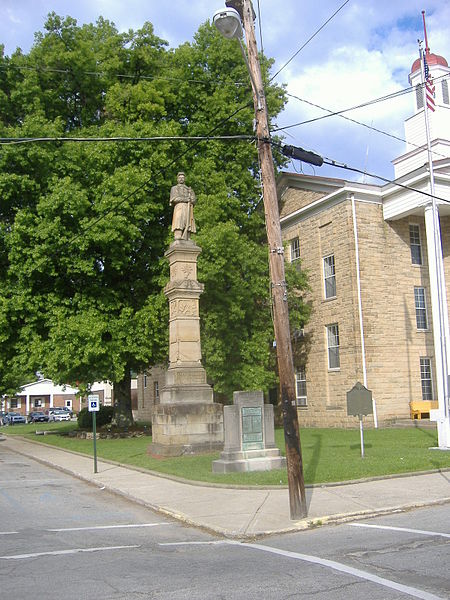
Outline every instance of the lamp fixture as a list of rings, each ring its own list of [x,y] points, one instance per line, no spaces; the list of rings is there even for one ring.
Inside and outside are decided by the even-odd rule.
[[[229,39],[235,38],[240,40],[243,36],[243,32],[239,13],[234,8],[227,8],[225,9],[220,9],[214,13],[213,19],[213,23],[223,36]]]

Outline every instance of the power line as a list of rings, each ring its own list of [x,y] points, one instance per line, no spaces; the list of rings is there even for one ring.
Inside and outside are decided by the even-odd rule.
[[[196,141],[193,145],[182,152],[175,157],[165,165],[158,170],[151,179],[148,179],[142,184],[136,188],[124,198],[105,211],[97,218],[83,229],[82,231],[71,238],[67,243],[71,244],[91,229],[108,215],[116,210],[128,200],[140,191],[145,189],[151,182],[154,186],[153,181],[158,175],[162,175],[165,171],[191,150],[197,147],[204,139],[208,139],[217,129],[228,122],[232,118],[241,111],[246,108],[253,105],[253,102],[249,102],[238,108],[230,115],[210,130],[206,136],[200,140]]]
[[[314,165],[319,166],[323,164],[352,171],[378,179],[397,186],[426,196],[450,204],[450,200],[443,198],[437,196],[400,183],[396,180],[392,180],[376,174],[369,173],[365,170],[359,169],[329,158],[321,156],[315,153],[299,147],[284,145],[277,141],[269,139],[265,139],[263,140],[257,140],[268,142],[280,149],[283,154],[303,162]]]
[[[445,203],[450,204],[450,200],[431,194],[422,190],[417,189],[400,183],[396,180],[392,180],[384,177],[377,174],[373,174],[362,170],[334,160],[323,156],[323,163],[333,167],[339,168],[362,174],[397,186],[404,189],[415,192],[422,195],[441,201]]]
[[[346,116],[342,114],[336,116],[338,116],[346,120],[369,129],[386,136],[391,138],[411,145],[417,148],[423,148],[420,145],[410,142],[394,134],[385,131],[352,118]],[[326,108],[307,100],[301,98],[292,94],[287,93],[288,96],[312,106],[324,111],[328,112],[330,117],[335,114],[332,110]],[[447,159],[447,156],[434,151],[431,152],[436,156],[439,156]]]
[[[209,135],[205,136],[166,136],[144,137],[44,137],[0,138],[0,145],[15,145],[29,143],[38,143],[55,142],[59,143],[66,142],[72,142],[76,143],[85,142],[89,143],[120,142],[149,142],[172,141],[252,141],[256,138],[252,135],[242,135],[212,136]]]
[[[139,80],[153,80],[157,79],[176,82],[182,82],[205,85],[225,85],[244,86],[249,85],[245,82],[238,82],[240,81],[231,82],[223,80],[215,80],[186,79],[163,76],[162,75],[122,74],[117,73],[109,74],[104,71],[80,71],[82,74],[91,76],[100,77],[104,76],[115,77],[119,79],[131,79],[135,80],[137,76]],[[42,73],[53,73],[69,75],[73,75],[73,72],[69,69],[60,69],[49,67],[29,66],[10,65],[0,65],[0,70],[12,69],[30,71],[34,71]]]
[[[350,0],[346,0],[322,25],[292,56],[275,74],[271,77],[270,82],[293,60],[326,25],[341,11]]]
[[[411,86],[390,94],[373,99],[355,106],[337,111],[330,111],[330,114],[310,119],[286,126],[277,128],[272,130],[273,132],[282,131],[295,127],[325,119],[330,117],[343,115],[341,114],[348,112],[369,106],[399,97],[412,92],[417,88]],[[450,75],[447,74],[435,79],[435,82],[450,78]],[[313,103],[292,95],[299,100],[321,108]],[[421,88],[425,84],[419,84]],[[322,109],[325,110],[329,109]]]
[[[413,91],[413,88],[406,88],[402,90],[376,99],[374,99],[366,102],[349,108],[343,109],[338,111],[330,112],[330,114],[324,115],[293,124],[286,126],[277,128],[272,131],[282,131],[306,124],[307,124],[335,116],[339,116],[344,113],[349,112],[354,110],[372,105],[384,101],[389,100]]]

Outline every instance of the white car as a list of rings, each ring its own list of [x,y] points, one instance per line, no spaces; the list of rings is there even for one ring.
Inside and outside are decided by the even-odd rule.
[[[49,411],[49,422],[56,421],[70,421],[71,417],[69,412],[65,410],[61,409],[54,409]]]

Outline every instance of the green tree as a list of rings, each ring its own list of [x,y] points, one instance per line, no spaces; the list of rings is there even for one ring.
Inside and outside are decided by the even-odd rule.
[[[199,260],[199,279],[206,285],[201,304],[203,354],[209,379],[218,393],[228,397],[234,389],[268,388],[275,376],[270,361],[271,324],[267,252],[256,148],[252,143],[214,141],[184,142],[166,140],[155,142],[52,143],[3,146],[0,155],[0,189],[2,196],[0,231],[0,376],[4,389],[17,386],[39,369],[58,382],[90,382],[107,379],[114,383],[117,423],[124,424],[131,420],[130,374],[167,357],[168,306],[162,290],[168,275],[164,252],[170,242],[169,192],[179,170],[184,170],[198,198],[196,207],[197,241],[203,250]],[[248,77],[238,46],[220,37],[208,23],[200,27],[193,42],[171,50],[147,22],[139,31],[119,34],[113,24],[103,19],[80,27],[70,16],[64,20],[52,12],[28,55],[17,51],[9,58],[1,57],[0,74],[1,132],[3,137],[162,137],[252,134],[253,112]],[[269,84],[266,91],[271,114],[276,115],[285,103],[283,89]],[[297,296],[295,318],[305,319],[304,304]]]

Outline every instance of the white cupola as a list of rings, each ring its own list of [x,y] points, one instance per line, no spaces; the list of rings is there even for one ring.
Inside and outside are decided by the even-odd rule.
[[[427,44],[424,54],[428,67],[430,76],[434,85],[434,111],[428,109],[428,116],[430,131],[430,137],[434,160],[450,157],[450,101],[449,97],[450,79],[450,69],[447,61],[444,57],[431,53]],[[420,57],[413,62],[409,78],[410,85],[414,88],[414,114],[405,120],[406,153],[393,160],[395,175],[396,179],[420,167],[427,162],[427,147],[424,106],[423,80]]]

